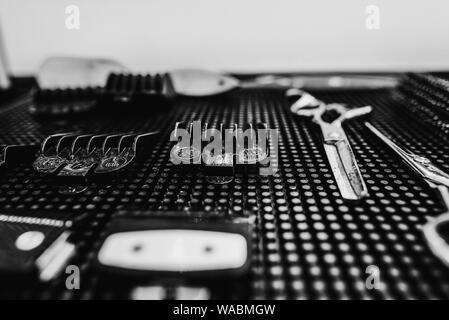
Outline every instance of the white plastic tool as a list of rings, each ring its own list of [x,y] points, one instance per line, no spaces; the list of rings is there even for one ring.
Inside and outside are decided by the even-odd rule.
[[[98,255],[99,262],[105,266],[134,270],[146,271],[177,272],[191,272],[221,270],[238,269],[244,266],[248,258],[247,243],[245,237],[237,233],[201,230],[179,229],[164,229],[160,230],[131,231],[112,234],[106,239]]]

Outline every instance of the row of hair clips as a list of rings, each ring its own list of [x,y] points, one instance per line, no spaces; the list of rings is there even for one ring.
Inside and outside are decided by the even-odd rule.
[[[88,112],[107,104],[110,112],[110,103],[126,103],[131,102],[137,105],[143,104],[151,102],[153,107],[148,109],[154,110],[154,106],[166,106],[174,95],[174,91],[170,79],[167,74],[144,75],[122,74],[111,73],[109,76],[104,87],[86,88],[44,89],[36,89],[33,93],[33,101],[29,108],[30,113],[37,116],[67,116]]]
[[[172,162],[179,166],[179,168],[189,170],[202,168],[207,176],[233,176],[235,170],[257,168],[264,164],[270,155],[270,134],[266,123],[246,123],[242,128],[235,124],[227,128],[222,122],[215,126],[211,126],[207,123],[202,124],[199,120],[189,123],[177,122],[171,136],[171,140],[174,144],[171,153]]]
[[[36,172],[55,176],[60,179],[67,179],[71,181],[79,180],[84,181],[91,175],[102,176],[116,173],[127,168],[134,160],[149,144],[151,139],[159,132],[139,133],[104,135],[85,134],[65,133],[52,135],[46,138],[36,159],[33,164],[33,167]]]

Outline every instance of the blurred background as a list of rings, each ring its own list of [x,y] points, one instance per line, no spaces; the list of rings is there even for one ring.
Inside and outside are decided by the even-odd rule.
[[[106,57],[117,59],[132,69],[140,72],[155,71],[180,67],[201,67],[234,72],[301,71],[385,71],[449,69],[449,2],[445,0],[420,1],[402,0],[319,0],[309,1],[287,0],[192,0],[188,1],[176,0],[42,0],[38,1],[20,0],[0,0],[0,23],[8,59],[8,65],[13,74],[20,75],[33,73],[47,56],[56,55]],[[66,8],[70,5],[77,5],[80,11],[80,29],[66,29]],[[366,24],[369,14],[366,7],[374,5],[379,8],[379,29],[369,29]]]

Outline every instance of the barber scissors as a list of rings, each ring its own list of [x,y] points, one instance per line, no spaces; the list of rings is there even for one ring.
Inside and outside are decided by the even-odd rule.
[[[294,97],[299,96],[299,98],[291,107],[291,111],[300,116],[311,117],[313,121],[320,127],[324,141],[324,149],[340,192],[343,198],[349,200],[358,200],[364,197],[368,196],[368,191],[348,139],[341,124],[347,120],[369,114],[373,108],[369,106],[351,109],[342,104],[337,103],[327,104],[317,99],[308,93],[299,89],[293,88],[287,91],[287,96]]]

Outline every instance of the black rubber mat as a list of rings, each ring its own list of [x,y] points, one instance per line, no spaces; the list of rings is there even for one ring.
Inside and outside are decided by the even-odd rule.
[[[291,115],[283,90],[269,90],[245,89],[219,97],[178,99],[171,108],[153,113],[151,105],[135,107],[126,104],[122,113],[107,113],[68,120],[36,119],[29,114],[27,102],[3,108],[0,112],[0,144],[39,143],[50,133],[73,131],[107,133],[116,132],[160,130],[164,133],[147,157],[134,163],[123,175],[105,184],[91,184],[83,194],[63,196],[51,182],[36,174],[29,165],[18,165],[1,174],[0,183],[0,207],[4,210],[27,210],[31,216],[48,213],[86,215],[73,227],[77,253],[70,262],[81,268],[81,290],[65,290],[65,275],[45,285],[35,281],[20,281],[13,285],[0,287],[0,298],[79,299],[129,298],[131,284],[108,281],[93,266],[94,256],[111,215],[119,209],[142,210],[203,210],[207,212],[226,212],[238,216],[249,210],[257,216],[249,289],[243,298],[310,299],[420,299],[449,298],[449,270],[427,248],[420,227],[429,218],[443,212],[443,204],[436,194],[381,144],[359,120],[348,122],[345,127],[370,193],[369,197],[356,203],[343,201],[322,148],[319,130],[308,120]],[[223,122],[230,125],[234,123],[263,122],[279,130],[279,171],[275,176],[263,177],[251,172],[237,173],[232,184],[211,185],[201,172],[180,173],[169,161],[170,145],[169,134],[176,121],[187,121],[201,120],[210,124]],[[345,102],[352,106],[372,105],[375,110],[367,121],[412,151],[426,156],[449,172],[449,144],[446,136],[431,125],[421,121],[407,108],[406,100],[399,92],[387,90],[363,91],[313,92],[326,102]],[[370,264],[379,267],[382,288],[378,290],[366,288],[367,268]],[[237,290],[212,291],[212,298],[242,298],[242,293]],[[140,284],[145,285],[149,279],[142,279]]]

